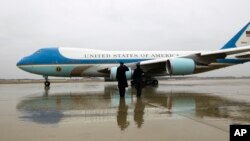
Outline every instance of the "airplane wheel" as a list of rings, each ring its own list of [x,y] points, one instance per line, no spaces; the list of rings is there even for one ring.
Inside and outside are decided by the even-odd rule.
[[[158,84],[158,80],[153,80],[152,83],[153,86],[157,86]]]
[[[151,85],[151,84],[150,80],[145,80],[144,83],[144,85]]]
[[[131,84],[131,86],[135,86],[135,83],[132,79]]]
[[[50,86],[50,82],[49,81],[45,81],[44,84],[47,88],[48,87]]]

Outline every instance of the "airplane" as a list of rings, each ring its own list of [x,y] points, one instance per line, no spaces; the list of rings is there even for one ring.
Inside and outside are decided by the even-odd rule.
[[[106,81],[116,81],[116,76],[117,68],[121,62],[125,63],[129,68],[129,71],[126,72],[126,76],[129,81],[132,76],[133,70],[139,63],[144,72],[145,83],[154,85],[158,85],[158,80],[154,77],[165,76],[190,75],[200,73],[244,63],[250,61],[250,21],[220,49],[215,51],[109,51],[79,48],[55,47],[40,49],[31,55],[23,58],[15,65],[25,71],[43,76],[45,79],[44,86],[49,87],[50,85],[49,76],[62,77],[104,77]]]

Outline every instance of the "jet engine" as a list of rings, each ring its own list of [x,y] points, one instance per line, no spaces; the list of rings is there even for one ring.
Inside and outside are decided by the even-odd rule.
[[[110,73],[110,81],[116,81],[117,69],[119,67],[112,67]],[[129,71],[126,71],[126,76],[127,80],[133,79],[132,78],[132,73],[133,73],[131,68],[129,68]]]
[[[170,75],[184,75],[193,74],[195,70],[196,66],[195,62],[193,61],[195,60],[184,58],[173,58],[168,60],[166,65],[167,73]]]

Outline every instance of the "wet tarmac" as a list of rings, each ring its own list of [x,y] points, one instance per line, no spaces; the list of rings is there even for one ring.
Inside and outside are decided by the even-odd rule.
[[[42,84],[0,84],[0,140],[11,141],[17,140],[21,141],[38,140],[61,140],[59,141],[68,140],[107,140],[112,141],[123,140],[136,141],[141,140],[145,141],[150,140],[189,141],[206,141],[210,140],[229,141],[229,125],[238,123],[243,124],[250,124],[250,79],[228,79],[226,80],[192,80],[160,81],[160,85],[157,87],[146,86],[143,90],[141,98],[137,98],[135,89],[130,87],[126,91],[126,98],[120,99],[118,90],[115,83],[96,82],[76,83],[55,83],[49,88],[44,88]]]

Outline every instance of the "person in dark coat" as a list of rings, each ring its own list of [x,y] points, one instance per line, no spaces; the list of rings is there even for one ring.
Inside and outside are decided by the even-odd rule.
[[[135,84],[135,87],[137,91],[137,97],[140,97],[141,96],[141,92],[143,87],[143,81],[142,74],[143,76],[143,71],[140,67],[140,66],[139,62],[136,66],[138,67],[134,70],[133,74],[132,78],[133,76],[133,80]]]
[[[144,122],[144,117],[143,119],[144,114],[145,104],[142,100],[141,98],[137,98],[137,101],[135,105],[134,114],[134,120],[137,125],[138,128],[142,128],[141,127]]]
[[[119,105],[117,113],[117,124],[120,128],[122,130],[126,129],[129,125],[129,121],[127,120],[128,110],[128,106],[126,104],[125,98],[120,98]]]
[[[126,75],[126,71],[129,71],[128,67],[123,64],[125,63],[121,62],[119,67],[117,69],[117,73],[116,78],[118,82],[118,86],[120,95],[120,97],[124,97],[125,93],[125,88],[129,86],[128,85]]]

